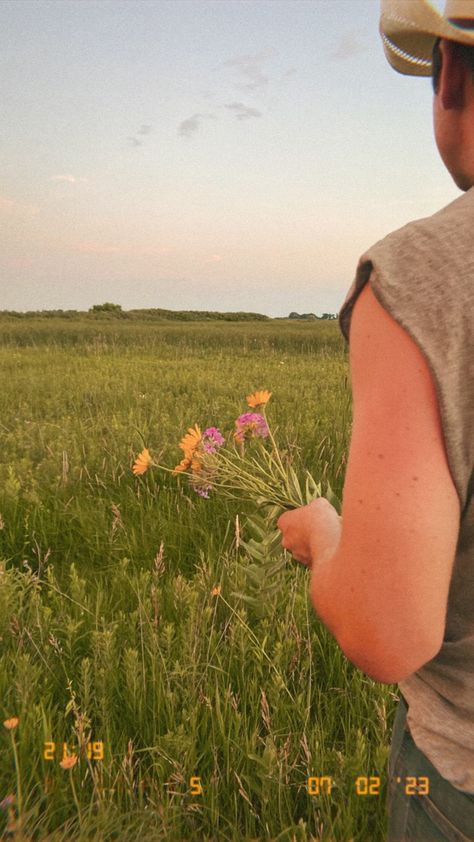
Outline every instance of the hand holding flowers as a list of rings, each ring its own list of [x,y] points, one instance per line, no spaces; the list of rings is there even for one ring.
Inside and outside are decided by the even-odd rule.
[[[335,550],[340,534],[340,519],[336,510],[341,508],[328,483],[325,499],[321,499],[322,489],[309,472],[305,471],[305,482],[301,482],[292,465],[289,454],[280,451],[266,416],[266,406],[272,393],[265,389],[247,396],[247,404],[252,411],[241,414],[235,421],[235,429],[226,439],[217,427],[209,427],[202,432],[199,426],[190,427],[178,445],[185,455],[174,469],[155,464],[148,449],[144,449],[136,459],[133,468],[134,475],[142,475],[151,465],[176,475],[186,475],[193,490],[205,499],[214,491],[232,499],[251,499],[261,512],[248,520],[248,525],[256,537],[242,544],[251,556],[258,560],[259,564],[270,563],[269,571],[276,572],[286,562],[279,552],[279,561],[275,565],[275,553],[280,544],[280,529],[283,535],[283,547],[291,551],[296,559],[307,566],[331,550]],[[279,514],[278,529],[275,529],[275,519]]]
[[[278,519],[277,524],[282,533],[282,546],[293,554],[295,559],[310,568],[316,567],[335,552],[339,542],[341,533],[341,518],[326,498],[321,497],[304,506],[294,510],[283,513]]]

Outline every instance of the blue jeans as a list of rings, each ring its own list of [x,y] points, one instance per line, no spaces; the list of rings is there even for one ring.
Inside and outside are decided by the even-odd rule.
[[[401,696],[395,717],[389,761],[389,776],[387,800],[388,822],[388,833],[387,842],[474,842],[474,794],[463,793],[442,777],[424,754],[418,748],[413,740],[406,722],[407,706],[405,699]],[[428,778],[429,794],[417,794],[414,790],[414,783],[425,789]]]

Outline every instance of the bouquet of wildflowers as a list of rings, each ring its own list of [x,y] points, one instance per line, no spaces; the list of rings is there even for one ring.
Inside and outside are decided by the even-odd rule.
[[[185,455],[173,469],[155,462],[147,448],[140,453],[133,466],[133,472],[137,477],[153,466],[177,476],[185,475],[195,493],[206,499],[212,494],[220,494],[235,500],[252,500],[259,512],[248,518],[247,525],[253,536],[248,542],[240,541],[251,557],[258,561],[259,565],[245,568],[262,590],[269,591],[271,587],[263,587],[264,581],[271,581],[271,576],[284,566],[286,559],[280,544],[281,536],[275,524],[276,518],[285,510],[299,507],[322,495],[322,488],[307,470],[302,482],[293,467],[289,455],[280,450],[266,415],[266,408],[272,393],[265,389],[246,396],[247,404],[251,411],[244,412],[235,421],[235,429],[226,436],[216,427],[208,427],[202,432],[199,426],[190,427],[178,445]],[[340,514],[341,505],[328,483],[324,494]],[[252,603],[252,598],[239,594],[243,598]]]

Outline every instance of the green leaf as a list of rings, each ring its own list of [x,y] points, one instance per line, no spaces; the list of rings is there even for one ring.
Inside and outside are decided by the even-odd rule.
[[[265,571],[268,576],[273,576],[288,565],[286,559],[283,555],[279,560],[272,564],[271,564],[265,568]]]
[[[291,465],[287,466],[288,476],[288,484],[291,494],[295,501],[295,505],[301,505],[303,501],[302,491],[298,477],[295,471]]]
[[[321,484],[316,483],[309,471],[306,471],[306,486],[305,484],[306,503],[309,504],[313,500],[321,496]]]
[[[328,500],[334,507],[340,515],[342,507],[340,499],[334,494],[330,485],[329,480],[327,483],[327,488],[325,496]]]
[[[265,553],[256,542],[253,541],[248,543],[241,540],[240,544],[249,555],[253,558],[259,559],[263,561],[265,558]]]

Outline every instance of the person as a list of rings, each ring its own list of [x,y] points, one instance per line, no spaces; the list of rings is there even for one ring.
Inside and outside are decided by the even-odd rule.
[[[473,426],[474,345],[473,314],[474,292],[474,0],[448,0],[443,15],[425,0],[382,0],[380,26],[385,55],[397,72],[434,77],[433,129],[440,156],[462,194],[433,216],[413,221],[376,243],[360,258],[355,279],[340,310],[339,324],[348,343],[353,401],[353,424],[343,493],[342,518],[324,497],[281,516],[277,522],[282,534],[282,545],[311,570],[310,595],[316,612],[350,661],[378,682],[398,684],[401,694],[395,717],[388,768],[388,842],[446,840],[460,842],[474,839],[474,436]]]

